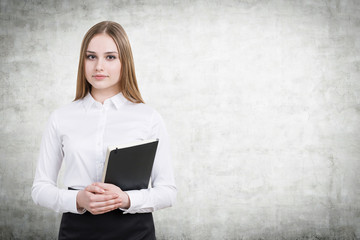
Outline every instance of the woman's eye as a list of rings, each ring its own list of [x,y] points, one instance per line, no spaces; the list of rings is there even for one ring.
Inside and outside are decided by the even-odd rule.
[[[107,60],[108,59],[112,60],[117,58],[116,57],[112,55],[107,56]]]
[[[96,58],[96,56],[94,55],[87,55],[87,59],[88,59],[92,60]]]

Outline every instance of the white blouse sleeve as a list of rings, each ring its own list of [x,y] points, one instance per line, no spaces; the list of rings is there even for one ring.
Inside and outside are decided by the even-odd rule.
[[[152,187],[148,189],[126,191],[130,199],[130,208],[126,210],[124,208],[124,213],[140,213],[151,212],[160,209],[172,206],[175,202],[177,191],[175,183],[171,159],[169,138],[162,117],[155,111],[153,112],[151,123],[151,130],[149,138],[154,139],[158,137],[159,141],[151,176],[151,183]]]
[[[52,209],[57,212],[69,212],[78,213],[76,206],[76,198],[78,191],[72,190],[59,189],[57,186],[57,180],[59,171],[61,167],[63,156],[61,140],[58,133],[58,127],[56,114],[55,110],[51,115],[43,135],[41,144],[39,157],[35,177],[32,188],[32,197],[35,203],[42,206]]]

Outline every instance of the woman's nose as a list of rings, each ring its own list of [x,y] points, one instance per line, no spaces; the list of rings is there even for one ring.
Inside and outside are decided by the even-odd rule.
[[[102,71],[103,69],[103,62],[100,58],[97,62],[96,67],[96,71]]]

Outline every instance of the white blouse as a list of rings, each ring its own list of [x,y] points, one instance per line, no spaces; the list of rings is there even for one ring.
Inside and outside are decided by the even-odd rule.
[[[125,99],[120,93],[108,99],[102,104],[94,100],[91,94],[80,100],[75,101],[53,112],[50,117],[42,139],[38,163],[32,190],[32,198],[36,204],[52,209],[57,212],[67,212],[78,213],[76,205],[76,196],[78,191],[58,188],[57,183],[58,173],[63,162],[65,166],[63,180],[65,186],[80,190],[93,183],[101,181],[107,147],[113,145],[131,143],[135,141],[158,138],[159,143],[151,175],[151,188],[147,189],[126,191],[130,198],[131,206],[123,213],[139,213],[150,212],[173,205],[177,193],[170,156],[170,147],[167,132],[162,118],[155,110],[144,104],[136,104]]]

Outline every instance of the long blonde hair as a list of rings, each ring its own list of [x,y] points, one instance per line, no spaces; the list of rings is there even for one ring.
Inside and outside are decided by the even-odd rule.
[[[104,33],[110,36],[114,41],[117,47],[119,54],[121,66],[121,71],[119,85],[120,83],[120,89],[124,97],[130,101],[134,103],[144,103],[139,90],[136,78],[135,71],[134,62],[131,47],[127,35],[125,31],[120,24],[110,21],[103,21],[91,27],[85,35],[83,39],[80,52],[80,56],[78,68],[76,95],[74,101],[80,99],[84,98],[91,90],[91,86],[86,79],[85,74],[85,69],[84,62],[86,55],[87,48],[91,40],[95,35],[99,34]]]

